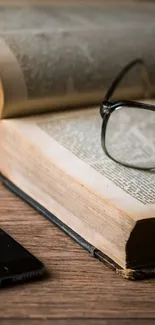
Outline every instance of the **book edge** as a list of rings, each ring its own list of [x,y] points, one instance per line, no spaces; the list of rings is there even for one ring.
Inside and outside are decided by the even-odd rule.
[[[66,234],[75,241],[95,258],[96,258],[102,262],[111,269],[115,271],[124,278],[130,280],[139,280],[152,277],[155,277],[155,266],[137,269],[124,269],[121,267],[109,257],[98,249],[88,242],[64,223],[53,214],[25,193],[8,179],[3,175],[0,172],[0,179],[4,186],[6,187],[17,196],[19,197],[47,219],[55,225]]]

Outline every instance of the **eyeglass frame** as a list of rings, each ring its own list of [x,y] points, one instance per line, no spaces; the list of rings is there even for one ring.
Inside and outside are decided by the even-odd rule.
[[[142,59],[135,59],[125,66],[121,71],[116,77],[112,83],[107,93],[106,94],[104,99],[100,107],[100,114],[103,120],[102,122],[101,135],[101,145],[103,149],[103,150],[109,158],[118,163],[126,167],[129,167],[134,169],[145,170],[150,171],[155,170],[155,167],[140,167],[125,163],[120,162],[111,156],[108,151],[106,147],[106,130],[109,118],[114,111],[123,107],[129,107],[148,110],[155,111],[155,105],[148,104],[140,102],[127,100],[123,100],[109,101],[110,98],[114,92],[118,84],[124,77],[129,70],[136,65],[139,64],[142,66],[143,70],[143,80],[146,86],[145,90],[147,90],[147,94],[146,98],[148,98],[151,93],[151,86],[147,69],[145,63]]]

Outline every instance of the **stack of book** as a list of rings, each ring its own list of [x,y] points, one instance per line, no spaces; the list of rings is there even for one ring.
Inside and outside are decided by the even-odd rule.
[[[131,279],[154,275],[155,256],[155,174],[131,169],[117,164],[105,155],[101,147],[101,118],[99,112],[99,107],[109,86],[119,71],[130,61],[137,57],[142,57],[146,62],[151,79],[153,97],[155,88],[155,5],[135,2],[110,4],[98,2],[94,4],[75,4],[31,6],[1,6],[0,11],[0,164],[1,179],[9,188],[60,227],[96,257],[113,267],[123,276]],[[135,69],[115,94],[115,98],[140,99],[144,97],[143,86],[139,72]]]

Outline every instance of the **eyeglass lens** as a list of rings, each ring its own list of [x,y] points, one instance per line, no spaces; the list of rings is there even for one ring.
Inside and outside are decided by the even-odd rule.
[[[107,124],[105,136],[105,146],[108,153],[112,158],[120,163],[133,167],[142,168],[155,168],[155,112],[151,110],[141,108],[133,107],[127,107],[122,106],[113,111],[110,116]]]

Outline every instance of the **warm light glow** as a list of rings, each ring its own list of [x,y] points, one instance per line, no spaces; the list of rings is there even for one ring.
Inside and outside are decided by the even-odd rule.
[[[2,82],[0,78],[0,115],[1,115],[4,105],[4,92]]]

